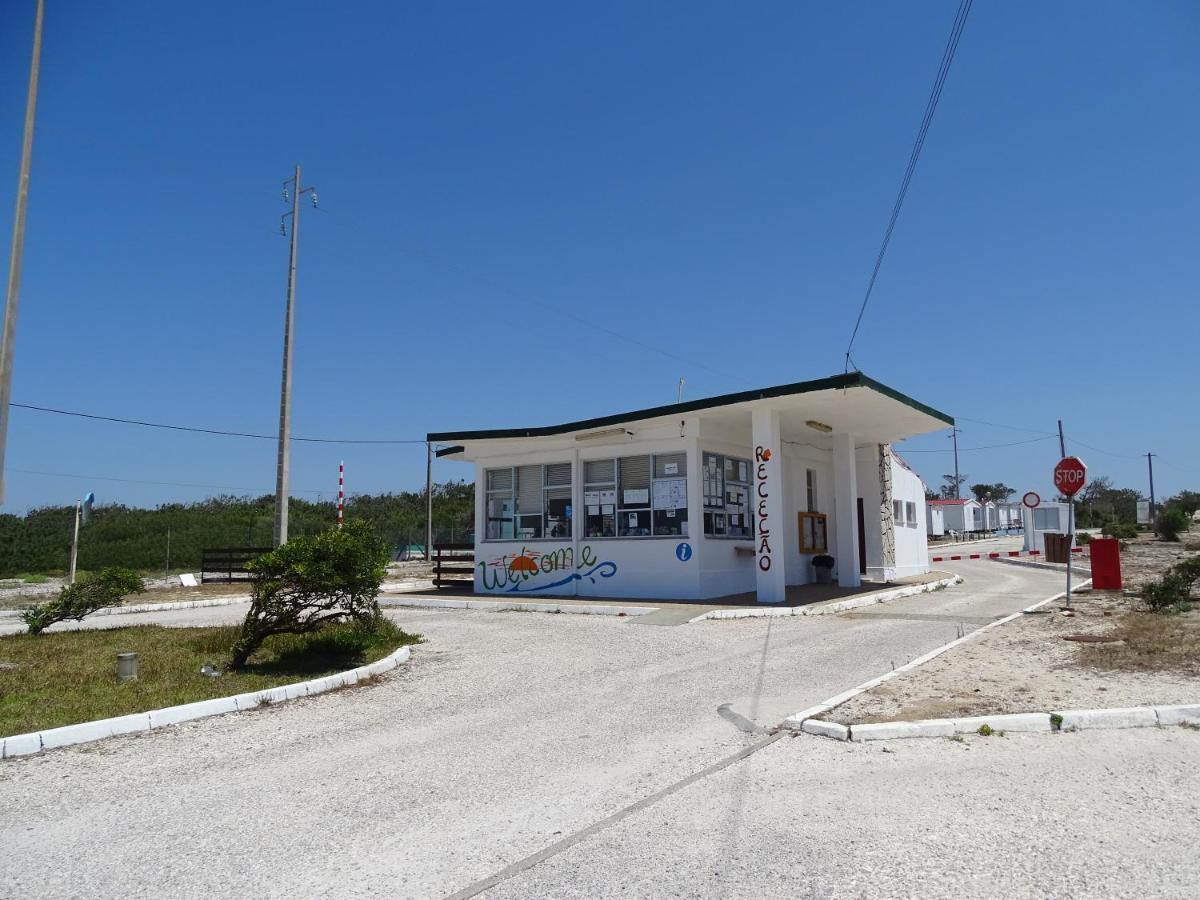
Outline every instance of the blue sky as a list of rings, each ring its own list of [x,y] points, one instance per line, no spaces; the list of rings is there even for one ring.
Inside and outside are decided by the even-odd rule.
[[[551,423],[673,401],[680,375],[691,398],[837,373],[957,4],[479,3],[51,3],[47,12],[14,379],[14,401],[155,421],[270,434],[275,427],[287,243],[279,234],[280,184],[299,161],[323,208],[302,210],[296,321],[294,435],[419,439],[428,431]],[[1050,434],[1058,417],[1092,473],[1145,489],[1145,451],[1155,450],[1158,496],[1200,485],[1195,395],[1200,174],[1200,7],[1193,3],[980,3],[975,5],[853,355],[864,372],[960,419],[961,470],[976,479],[1048,491],[1056,440],[976,450]],[[138,505],[274,489],[274,444],[82,421],[16,409],[11,416],[6,512],[68,501],[91,489],[101,501]],[[330,497],[344,457],[349,491],[407,490],[424,483],[424,447],[295,445],[293,493]],[[34,2],[0,0],[0,222],[10,222]],[[953,464],[945,432],[906,442],[909,461],[932,484]],[[467,467],[443,462],[437,478],[465,476]]]

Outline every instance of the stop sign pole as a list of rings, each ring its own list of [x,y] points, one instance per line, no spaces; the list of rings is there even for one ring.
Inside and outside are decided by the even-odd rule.
[[[1086,465],[1077,457],[1064,455],[1054,468],[1054,483],[1057,490],[1068,499],[1069,508],[1068,521],[1068,547],[1066,589],[1066,607],[1071,608],[1072,577],[1070,548],[1074,545],[1074,496],[1086,483]]]

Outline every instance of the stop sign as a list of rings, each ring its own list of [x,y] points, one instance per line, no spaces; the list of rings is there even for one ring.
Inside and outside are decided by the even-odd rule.
[[[1054,485],[1064,496],[1072,497],[1086,484],[1086,466],[1078,457],[1068,456],[1060,460],[1054,468]]]

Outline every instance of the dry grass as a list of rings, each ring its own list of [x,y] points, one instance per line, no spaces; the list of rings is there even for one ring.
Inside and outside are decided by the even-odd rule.
[[[1079,648],[1079,662],[1090,667],[1107,670],[1136,671],[1170,671],[1200,676],[1200,614],[1195,612],[1179,615],[1168,615],[1144,612],[1131,612],[1118,620],[1111,632],[1106,632],[1104,636],[1116,639],[1119,643],[1086,645]]]

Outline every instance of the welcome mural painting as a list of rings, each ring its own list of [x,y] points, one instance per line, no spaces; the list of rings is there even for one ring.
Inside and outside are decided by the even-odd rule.
[[[488,591],[521,592],[544,591],[587,578],[591,583],[596,583],[596,578],[611,578],[617,573],[617,565],[612,560],[599,562],[589,544],[581,547],[579,563],[575,565],[573,548],[565,547],[543,554],[523,547],[520,554],[508,555],[478,564],[484,589]],[[570,572],[566,576],[547,583],[531,583],[542,577],[562,572]]]

